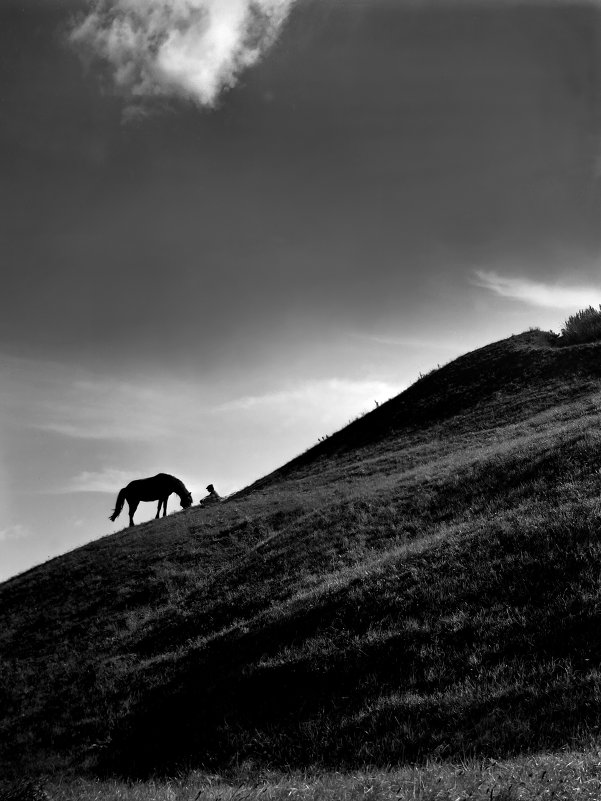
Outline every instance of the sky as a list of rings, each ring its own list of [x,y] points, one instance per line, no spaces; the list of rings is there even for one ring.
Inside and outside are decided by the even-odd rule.
[[[180,477],[198,501],[209,482],[226,495],[262,476],[412,383],[419,374],[470,350],[534,326],[559,331],[570,313],[601,302],[599,183],[601,127],[601,7],[597,2],[377,0],[2,0],[0,24],[0,580],[125,526],[127,516],[108,522],[119,489],[133,479],[165,471]],[[143,504],[135,520],[152,519],[156,506]]]

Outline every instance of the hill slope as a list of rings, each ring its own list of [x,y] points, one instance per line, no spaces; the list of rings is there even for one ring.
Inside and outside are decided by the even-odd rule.
[[[585,741],[598,731],[601,651],[598,630],[601,605],[598,512],[600,454],[601,345],[558,348],[553,335],[531,332],[477,350],[425,377],[397,397],[213,510],[192,509],[106,537],[0,585],[0,707],[5,711],[0,728],[0,754],[5,770],[108,770],[130,775],[196,765],[220,767],[245,759],[267,766],[387,764],[434,755],[503,755]]]

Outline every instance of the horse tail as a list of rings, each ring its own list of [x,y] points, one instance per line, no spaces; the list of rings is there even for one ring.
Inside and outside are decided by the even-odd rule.
[[[114,522],[121,512],[126,498],[126,487],[120,490],[117,498],[116,505],[113,514],[108,518]]]

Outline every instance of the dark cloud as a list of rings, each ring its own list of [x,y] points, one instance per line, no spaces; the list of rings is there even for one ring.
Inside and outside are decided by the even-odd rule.
[[[119,103],[100,93],[91,76],[85,76],[57,33],[65,30],[67,15],[13,14],[2,28],[4,66],[1,150],[4,260],[8,289],[1,302],[0,339],[9,349],[18,345],[62,356],[162,360],[175,351],[209,365],[231,351],[245,357],[271,339],[288,348],[305,321],[308,337],[352,323],[369,327],[380,317],[421,314],[444,290],[452,309],[460,305],[467,276],[476,268],[524,264],[532,274],[561,273],[565,256],[575,256],[584,273],[599,244],[595,165],[599,119],[599,13],[593,6],[460,6],[427,8],[382,2],[299,6],[274,49],[212,113],[178,107],[123,127]]]

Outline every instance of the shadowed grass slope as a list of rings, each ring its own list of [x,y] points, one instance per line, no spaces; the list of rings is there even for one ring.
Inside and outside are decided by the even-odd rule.
[[[5,712],[0,725],[1,756],[6,769],[85,769],[135,775],[199,766],[221,769],[244,760],[267,767],[386,765],[432,757],[499,756],[588,743],[601,725],[600,698],[601,546],[599,542],[601,345],[557,348],[552,335],[530,332],[473,352],[418,381],[413,387],[215,509],[189,510],[106,537],[0,585],[0,705]]]

